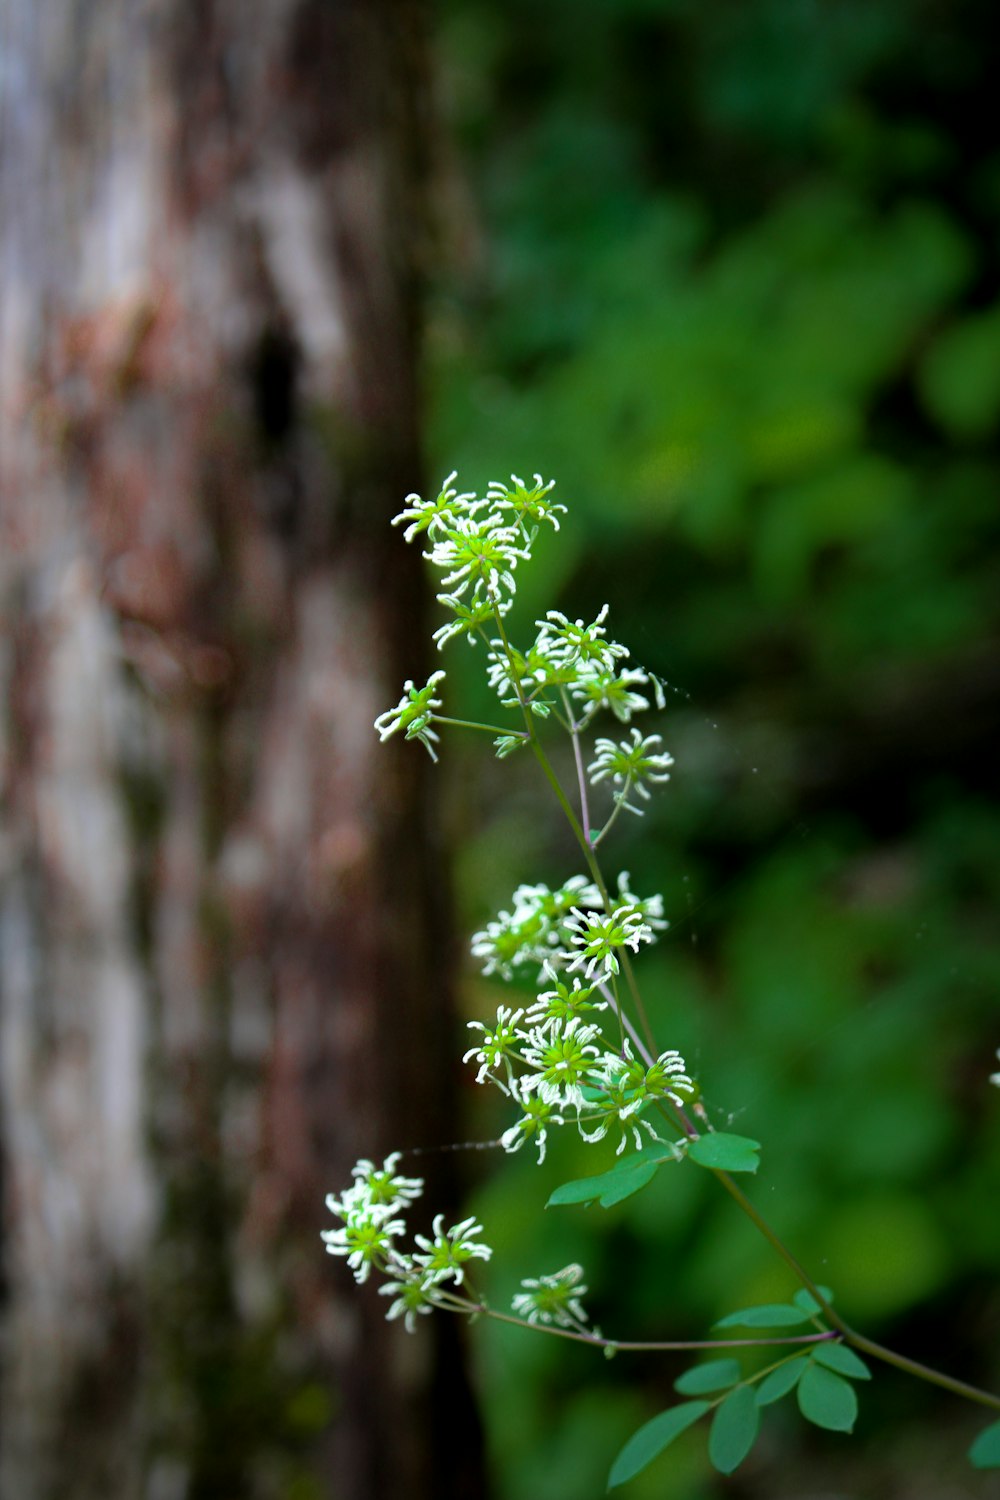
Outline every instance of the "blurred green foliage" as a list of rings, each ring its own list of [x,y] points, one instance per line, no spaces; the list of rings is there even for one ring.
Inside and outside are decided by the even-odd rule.
[[[1000,1034],[1000,836],[995,747],[1000,711],[1000,145],[991,62],[997,21],[985,2],[927,0],[545,0],[442,0],[438,52],[449,123],[461,146],[453,193],[465,211],[435,296],[429,351],[433,459],[471,488],[513,470],[554,475],[572,516],[525,587],[524,620],[555,603],[579,615],[610,601],[613,634],[677,688],[663,728],[678,768],[643,824],[623,829],[608,859],[665,896],[674,931],[639,967],[661,1043],[685,1050],[717,1120],[763,1141],[763,1167],[750,1189],[801,1258],[867,1331],[971,1380],[1000,1385],[1000,1095],[985,1083]],[[789,1294],[788,1273],[702,1172],[681,1168],[615,1210],[540,1209],[557,1183],[607,1166],[606,1153],[564,1140],[541,1169],[519,1157],[483,1180],[475,1203],[498,1250],[491,1294],[502,1304],[520,1278],[584,1259],[596,1319],[620,1337],[700,1337],[727,1309]],[[609,1461],[632,1429],[667,1403],[683,1359],[604,1361],[552,1341],[486,1327],[478,1338],[499,1495],[515,1500],[582,1500],[601,1494]],[[847,1495],[986,1496],[995,1481],[964,1466],[978,1414],[879,1368],[853,1439],[800,1432],[775,1410],[739,1484],[741,1496],[800,1496],[821,1464],[827,1488]],[[526,765],[483,763],[478,746],[450,751],[460,786],[459,888],[468,926],[503,904],[518,881],[567,876],[575,854]],[[729,1491],[708,1469],[702,1434],[691,1432],[623,1493],[693,1500]],[[469,976],[469,1014],[489,1014],[501,994]],[[477,1119],[484,1135],[500,1127],[500,1113]]]

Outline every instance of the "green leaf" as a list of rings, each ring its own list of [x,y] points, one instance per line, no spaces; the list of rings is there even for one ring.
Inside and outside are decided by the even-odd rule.
[[[547,1201],[546,1207],[585,1203],[600,1200],[602,1206],[607,1207],[621,1201],[648,1184],[659,1165],[677,1160],[676,1150],[671,1143],[664,1142],[652,1145],[632,1154],[604,1173],[566,1183],[555,1189]]]
[[[740,1380],[742,1371],[737,1361],[734,1357],[698,1364],[682,1374],[674,1383],[675,1389],[682,1394],[693,1396],[726,1389]]]
[[[669,1408],[652,1419],[634,1433],[615,1458],[609,1474],[607,1488],[611,1489],[625,1482],[641,1471],[673,1441],[709,1409],[709,1403],[701,1399]]]
[[[811,1361],[798,1384],[797,1395],[799,1408],[803,1416],[812,1423],[828,1430],[850,1432],[857,1417],[858,1404],[854,1388],[839,1375]]]
[[[709,1433],[708,1450],[710,1461],[719,1472],[728,1475],[734,1471],[751,1450],[759,1430],[760,1414],[753,1390],[744,1384],[732,1391],[716,1410]]]
[[[606,1208],[624,1200],[648,1185],[656,1173],[656,1165],[652,1163],[639,1163],[617,1174],[610,1173],[606,1175],[614,1179],[605,1191],[601,1193],[599,1201],[601,1207]]]
[[[715,1328],[741,1327],[770,1329],[800,1325],[808,1321],[810,1315],[800,1308],[787,1304],[765,1304],[735,1312],[714,1323]]]
[[[745,1137],[721,1133],[715,1133],[702,1136],[690,1143],[688,1156],[703,1167],[730,1172],[744,1172],[755,1173],[759,1166],[760,1143]]]
[[[793,1303],[812,1316],[821,1315],[823,1310],[820,1304],[810,1292],[803,1288],[795,1292],[792,1298]],[[827,1303],[833,1303],[833,1293],[829,1288],[817,1284],[817,1290]]]
[[[810,1362],[805,1356],[800,1356],[779,1366],[763,1379],[756,1388],[756,1399],[758,1406],[764,1406],[779,1400],[791,1391],[798,1382]]]
[[[972,1464],[978,1469],[996,1468],[1000,1467],[1000,1419],[981,1431],[968,1450],[968,1456]]]
[[[865,1380],[871,1379],[871,1372],[865,1363],[849,1348],[842,1344],[831,1341],[817,1346],[813,1354],[813,1359],[818,1363],[846,1377]]]

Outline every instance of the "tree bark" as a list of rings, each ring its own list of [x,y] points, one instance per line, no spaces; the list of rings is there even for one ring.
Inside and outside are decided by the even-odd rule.
[[[406,491],[420,487],[418,359],[428,96],[420,0],[0,0],[6,77],[0,167],[0,475],[4,828],[0,852],[4,1300],[0,1490],[3,1500],[148,1496],[155,1500],[226,1500],[301,1494],[352,1497],[483,1495],[477,1425],[452,1322],[409,1338],[322,1253],[323,1193],[346,1184],[355,1158],[454,1138],[448,904],[425,757],[416,745],[378,747],[371,721],[425,665],[420,561],[387,526]],[[449,1208],[451,1184],[435,1169],[433,1208]]]

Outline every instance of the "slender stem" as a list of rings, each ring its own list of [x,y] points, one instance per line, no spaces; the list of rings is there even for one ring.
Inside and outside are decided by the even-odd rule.
[[[580,798],[582,824],[587,844],[592,847],[598,840],[591,840],[591,829],[586,776],[584,768],[579,733],[579,727],[576,723],[568,696],[565,689],[561,689],[561,695],[568,721],[568,728],[572,741]]]
[[[637,1352],[670,1351],[697,1351],[749,1347],[808,1345],[834,1341],[839,1335],[829,1331],[815,1334],[787,1337],[689,1341],[623,1341],[594,1334],[574,1331],[529,1321],[496,1311],[485,1304],[479,1304],[475,1310],[495,1320],[598,1347]]]
[[[484,731],[499,736],[528,738],[527,734],[520,730],[512,730],[509,726],[501,727],[480,722],[454,718],[434,714],[430,717],[432,722]]]
[[[628,951],[624,947],[621,951],[621,961],[629,991],[645,1037],[649,1047],[654,1054],[657,1050],[654,1035],[643,1003],[634,972],[634,968]]]
[[[995,1411],[1000,1411],[1000,1397],[940,1372],[922,1363],[899,1354],[856,1332],[852,1329],[847,1329],[844,1334],[845,1341],[855,1348],[914,1376]]]
[[[796,1277],[815,1299],[832,1326],[845,1337],[851,1333],[850,1328],[833,1308],[805,1270],[777,1234],[764,1219],[728,1173],[714,1169],[712,1173],[793,1272]]]
[[[625,786],[620,794],[615,796],[613,810],[599,832],[592,841],[595,848],[601,843],[614,825],[624,805],[631,779],[627,777]]]

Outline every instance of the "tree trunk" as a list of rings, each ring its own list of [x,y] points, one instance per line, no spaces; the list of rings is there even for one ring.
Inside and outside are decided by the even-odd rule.
[[[422,750],[376,743],[371,721],[425,665],[420,561],[387,526],[407,490],[420,487],[417,369],[427,94],[420,0],[0,0],[5,91],[0,129],[0,590],[4,825],[0,854],[4,1299],[0,1492],[4,1500],[149,1496],[153,1500],[483,1495],[477,1429],[452,1321],[407,1336],[322,1253],[323,1193],[346,1184],[355,1157],[453,1138],[447,906]],[[439,1170],[433,1207],[452,1206]]]

